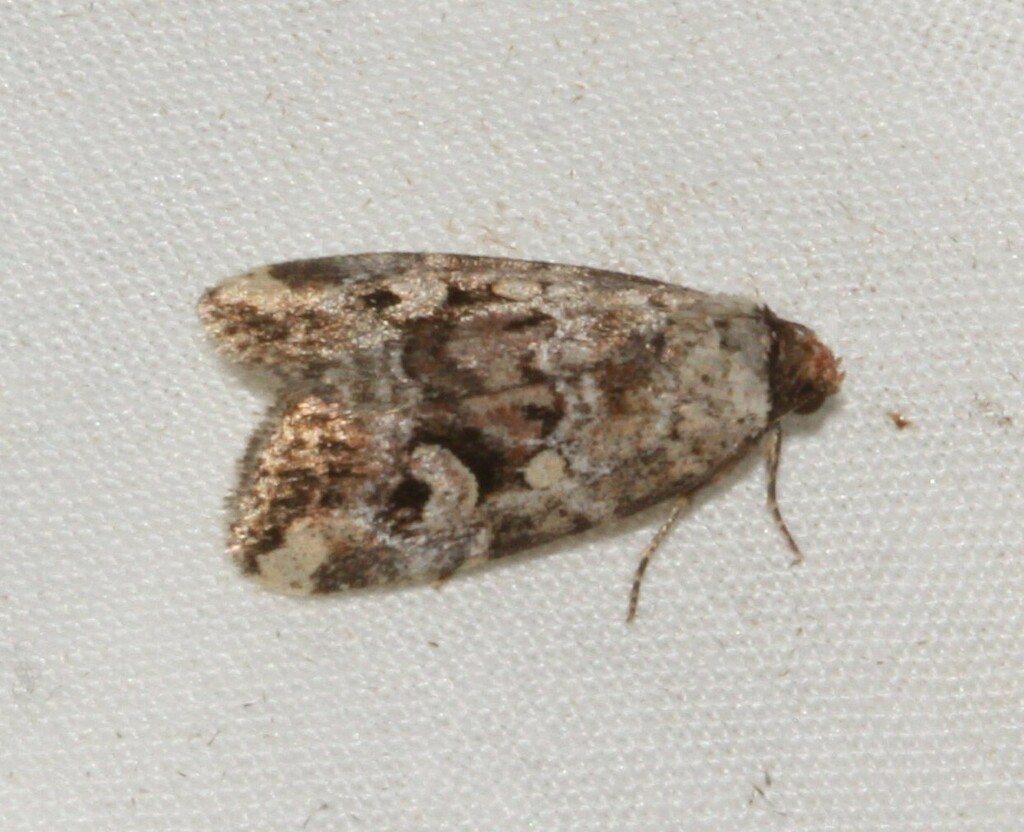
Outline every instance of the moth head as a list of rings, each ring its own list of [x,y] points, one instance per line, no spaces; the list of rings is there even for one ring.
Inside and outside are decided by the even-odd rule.
[[[828,398],[840,390],[845,374],[840,368],[840,362],[809,328],[781,319],[766,309],[766,320],[771,330],[773,339],[770,363],[770,381],[772,400],[771,420],[774,421],[791,412],[807,414],[818,410]]]

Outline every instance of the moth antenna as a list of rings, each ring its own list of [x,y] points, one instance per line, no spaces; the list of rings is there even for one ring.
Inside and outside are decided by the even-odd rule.
[[[644,550],[642,554],[636,570],[630,596],[626,622],[631,623],[636,616],[642,579],[654,554],[671,530],[681,513],[690,504],[690,499],[686,494],[676,500],[668,516]]]
[[[767,471],[767,504],[776,524],[794,555],[794,559],[791,565],[797,565],[803,561],[804,557],[795,539],[789,530],[780,510],[777,495],[777,478],[782,446],[783,432],[780,424],[776,423],[773,428],[765,451]]]

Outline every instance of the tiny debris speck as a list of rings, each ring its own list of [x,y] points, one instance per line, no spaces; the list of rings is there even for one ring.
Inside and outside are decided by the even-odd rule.
[[[912,420],[905,416],[901,412],[893,410],[895,411],[888,411],[886,415],[895,427],[899,430],[904,430],[914,424]]]

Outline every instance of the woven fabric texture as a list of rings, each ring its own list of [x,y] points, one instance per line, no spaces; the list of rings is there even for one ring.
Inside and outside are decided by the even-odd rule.
[[[1024,276],[1024,5],[1006,0],[493,2],[23,0],[0,8],[0,806],[4,830],[788,830],[1017,830],[1024,807]],[[783,316],[810,325],[845,359],[845,392],[819,415],[791,421],[779,487],[783,508],[808,560],[796,569],[764,506],[765,475],[756,457],[702,496],[674,530],[648,572],[638,621],[623,623],[632,569],[668,507],[446,584],[309,601],[270,596],[239,577],[224,555],[224,502],[248,435],[268,403],[267,391],[220,361],[202,336],[193,307],[203,288],[262,262],[373,250],[440,250],[588,264],[761,299]],[[892,410],[913,422],[897,430]]]

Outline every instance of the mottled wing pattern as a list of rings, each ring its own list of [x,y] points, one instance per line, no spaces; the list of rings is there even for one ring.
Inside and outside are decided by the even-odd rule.
[[[383,254],[302,261],[261,268],[212,288],[200,305],[201,317],[229,357],[277,371],[288,383],[245,458],[230,547],[245,569],[279,590],[304,593],[450,575],[462,567],[565,535],[700,487],[762,435],[772,419],[771,370],[774,336],[768,311],[745,300],[706,294],[636,277],[572,266],[453,255]]]

